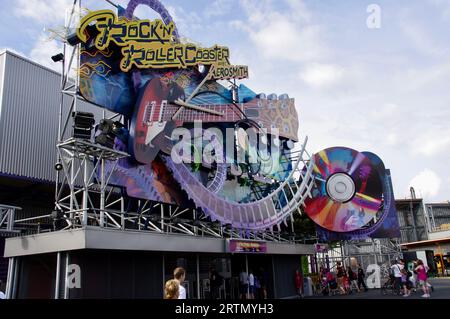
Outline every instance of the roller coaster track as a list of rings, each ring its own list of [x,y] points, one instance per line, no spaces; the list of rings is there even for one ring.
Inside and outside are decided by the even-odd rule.
[[[305,150],[307,139],[306,139],[299,153],[298,160],[286,180],[280,184],[278,188],[270,194],[260,200],[248,203],[236,203],[223,198],[206,187],[194,176],[186,165],[174,163],[169,156],[162,156],[164,162],[182,188],[193,201],[197,207],[202,209],[214,221],[218,221],[223,224],[231,224],[232,228],[243,229],[251,229],[257,231],[262,231],[266,229],[273,230],[274,225],[280,229],[281,224],[286,222],[289,217],[293,218],[293,213],[297,211],[301,213],[300,208],[304,203],[307,196],[311,196],[311,190],[314,185],[314,181],[312,173],[314,164],[312,158],[306,158],[307,154]]]
[[[141,5],[145,5],[149,7],[161,16],[162,20],[166,26],[173,22],[174,26],[174,30],[173,34],[177,40],[179,38],[179,34],[177,28],[173,19],[168,11],[162,3],[158,0],[131,0],[128,4],[125,13],[125,17],[131,20],[137,6]]]

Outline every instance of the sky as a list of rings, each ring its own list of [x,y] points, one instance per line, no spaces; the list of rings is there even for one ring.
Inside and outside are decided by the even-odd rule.
[[[206,47],[218,44],[230,47],[232,64],[249,65],[250,79],[241,82],[257,93],[286,93],[295,98],[300,120],[300,138],[309,137],[307,150],[312,154],[328,147],[341,146],[377,153],[391,171],[396,199],[409,198],[409,187],[414,186],[418,197],[423,197],[428,202],[442,202],[450,200],[450,0],[388,0],[382,1],[348,0],[344,1],[314,0],[161,0],[173,17],[182,36]],[[66,12],[74,0],[0,0],[0,48],[7,48],[54,69],[59,70],[49,57],[61,51],[61,43],[51,39],[49,30],[60,30],[64,24]],[[91,10],[114,8],[103,0],[83,0],[82,6]],[[159,17],[146,6],[139,6],[134,14],[140,18],[153,19]],[[127,0],[111,0],[126,7]]]

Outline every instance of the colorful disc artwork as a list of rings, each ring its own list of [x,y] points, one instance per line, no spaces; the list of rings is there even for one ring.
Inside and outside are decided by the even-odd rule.
[[[351,149],[342,147],[334,147],[322,151],[314,155],[315,164],[314,171],[316,186],[312,193],[312,198],[308,198],[305,202],[307,215],[317,224],[326,229],[336,232],[348,232],[360,229],[371,221],[375,216],[380,208],[382,201],[382,183],[376,168],[368,157],[363,154]]]

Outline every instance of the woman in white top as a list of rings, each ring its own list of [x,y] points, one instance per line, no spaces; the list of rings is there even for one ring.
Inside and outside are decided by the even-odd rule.
[[[252,270],[250,270],[248,278],[249,290],[249,299],[254,299],[255,297],[255,285],[254,276],[252,272]]]
[[[174,271],[174,279],[178,281],[179,283],[179,295],[178,299],[186,299],[186,290],[182,285],[183,281],[184,283],[186,273],[183,267],[177,267]]]

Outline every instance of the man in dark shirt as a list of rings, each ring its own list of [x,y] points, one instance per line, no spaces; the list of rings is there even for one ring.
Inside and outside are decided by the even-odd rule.
[[[210,281],[211,295],[211,299],[218,299],[219,297],[219,293],[220,287],[222,284],[223,279],[221,275],[217,272],[214,266],[211,266],[210,269]]]
[[[361,266],[362,265],[358,265],[358,288],[361,289],[361,284],[363,287],[365,292],[369,291],[365,283],[365,275],[363,270]]]

